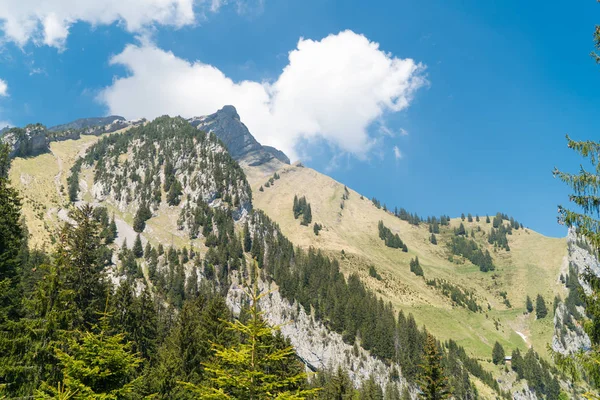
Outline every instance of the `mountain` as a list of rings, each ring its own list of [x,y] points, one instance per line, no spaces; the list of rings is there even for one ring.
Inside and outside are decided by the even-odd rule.
[[[207,116],[199,117],[195,117],[188,120],[193,126],[204,131],[214,133],[224,143],[232,157],[249,165],[258,166],[266,163],[273,159],[276,159],[286,164],[290,164],[289,158],[282,152],[270,146],[262,146],[252,135],[246,126],[242,123],[235,107],[230,105],[226,105],[215,113]]]
[[[106,117],[100,117],[82,118],[68,123],[55,126],[48,128],[48,131],[53,132],[57,132],[69,130],[80,130],[86,128],[102,126],[109,125],[116,123],[125,123],[125,118],[118,116],[108,116]]]
[[[289,165],[289,160],[256,141],[230,105],[214,114],[189,120],[166,117],[134,124],[119,119],[109,122],[126,128],[97,135],[80,135],[71,140],[47,140],[47,151],[26,158],[15,155],[8,176],[23,198],[23,214],[28,228],[30,248],[53,248],[58,232],[75,206],[91,204],[115,222],[114,256],[106,272],[116,287],[131,280],[138,295],[148,287],[160,304],[173,306],[176,311],[185,306],[190,287],[206,285],[224,296],[234,314],[242,313],[247,302],[242,286],[254,278],[262,291],[274,291],[260,301],[266,320],[280,326],[306,367],[321,371],[342,367],[357,388],[371,375],[379,386],[405,388],[416,397],[416,381],[425,334],[423,326],[440,340],[446,361],[454,369],[450,380],[462,398],[470,397],[475,386],[481,398],[537,398],[554,377],[546,366],[548,343],[558,350],[571,346],[585,336],[577,327],[575,291],[566,287],[565,275],[576,276],[570,269],[584,266],[594,256],[578,250],[586,246],[579,241],[544,237],[503,214],[457,218],[421,218],[402,209],[394,212],[325,175],[299,164]],[[518,378],[515,372],[490,362],[494,342],[500,343],[509,355],[516,348],[525,354],[532,345],[542,360],[537,366],[545,371],[540,386]],[[549,309],[558,294],[566,303],[556,302],[560,315],[537,319],[525,310],[525,298],[543,296]],[[166,249],[155,258],[127,255],[140,232],[140,244]],[[488,255],[493,271],[471,252],[467,253],[461,243]],[[561,328],[562,321],[570,321],[573,330]],[[431,243],[433,229],[438,244]]]

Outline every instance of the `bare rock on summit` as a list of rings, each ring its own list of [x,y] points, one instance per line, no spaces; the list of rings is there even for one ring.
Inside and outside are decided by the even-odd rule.
[[[263,146],[255,139],[246,126],[241,120],[234,106],[226,105],[224,107],[213,114],[201,117],[194,117],[188,120],[192,126],[207,132],[213,133],[224,143],[232,157],[237,160],[243,160],[251,166],[256,166],[264,164],[273,159],[276,159],[286,164],[290,164],[289,158],[281,151],[270,146]]]

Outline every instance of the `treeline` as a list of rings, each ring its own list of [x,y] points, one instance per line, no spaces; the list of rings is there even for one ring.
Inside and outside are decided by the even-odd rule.
[[[292,303],[295,299],[308,313],[312,312],[332,330],[341,334],[344,340],[349,344],[359,343],[373,355],[384,360],[394,361],[401,366],[402,374],[409,382],[416,383],[420,375],[426,332],[419,329],[412,315],[406,316],[400,311],[396,317],[390,303],[386,304],[365,287],[357,275],[353,274],[346,279],[339,269],[337,260],[331,260],[319,251],[311,248],[307,251],[296,248],[280,232],[279,227],[260,211],[254,211],[251,218],[251,225],[254,231],[252,244],[260,243],[263,255],[256,259],[268,278],[275,280],[279,286],[280,293]],[[469,380],[465,362],[456,358],[457,352],[443,352],[444,365],[452,365],[457,372],[447,376],[456,398],[475,398],[475,389]],[[466,356],[464,349],[460,348],[463,353],[462,357],[469,362],[470,367],[483,370],[477,361]],[[492,379],[485,382],[498,391],[498,386]],[[369,273],[377,278],[377,271],[374,267]]]
[[[482,272],[494,271],[495,267],[490,254],[488,250],[482,251],[474,240],[459,236],[454,236],[450,244],[450,249],[453,254],[463,256],[475,265],[479,267]]]
[[[92,166],[94,173],[94,183],[101,187],[103,196],[112,196],[115,201],[138,205],[137,227],[139,231],[152,212],[157,209],[163,201],[172,206],[178,205],[183,201],[193,209],[202,202],[210,203],[219,198],[227,205],[233,207],[237,216],[242,208],[247,208],[251,200],[251,191],[241,167],[230,156],[223,145],[214,134],[207,134],[198,130],[181,118],[172,118],[164,116],[156,119],[150,123],[105,137],[89,148],[84,158],[77,161],[72,168],[69,180],[69,196],[72,201],[76,200],[78,188],[78,176],[83,166]]]
[[[383,224],[383,221],[379,221],[378,226],[378,230],[379,238],[383,240],[386,246],[391,248],[402,249],[402,251],[407,252],[408,250],[407,246],[401,239],[397,233],[393,234],[390,229]]]
[[[426,280],[426,284],[438,289],[444,296],[448,297],[457,305],[468,309],[473,312],[478,312],[482,310],[481,306],[477,302],[473,292],[461,288],[443,279],[435,278],[431,280]]]
[[[299,198],[295,194],[293,204],[293,210],[294,218],[297,219],[302,216],[301,224],[307,226],[312,222],[312,212],[310,203],[308,203],[305,196]]]

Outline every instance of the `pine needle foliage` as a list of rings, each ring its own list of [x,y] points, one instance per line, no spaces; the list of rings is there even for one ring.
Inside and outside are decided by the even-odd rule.
[[[435,339],[430,333],[427,333],[424,350],[423,361],[421,365],[421,374],[419,380],[419,384],[421,391],[419,395],[420,399],[433,400],[440,400],[449,398],[451,395],[449,390],[448,379],[445,375],[442,365],[442,355]]]
[[[600,196],[600,143],[592,141],[576,141],[566,135],[568,147],[578,153],[591,164],[591,170],[586,169],[582,164],[578,173],[569,173],[561,171],[555,168],[554,175],[570,187],[573,192],[568,199],[577,206],[576,210],[570,209],[561,205],[558,206],[558,222],[570,228],[575,228],[578,235],[586,240],[590,246],[596,250],[600,248]],[[589,318],[584,322],[584,327],[591,340],[591,348],[583,350],[569,356],[564,356],[558,353],[553,353],[555,361],[563,370],[569,372],[573,379],[577,379],[585,375],[594,389],[600,388],[600,278],[587,269],[583,274],[583,278],[589,285],[592,293],[586,294],[582,293],[587,314]],[[589,399],[600,399],[597,394],[590,392],[583,396]],[[597,28],[596,35],[596,43],[600,44],[600,32]]]
[[[248,321],[244,323],[239,320],[227,321],[228,329],[241,337],[243,340],[229,347],[213,344],[215,355],[214,361],[205,364],[205,370],[209,377],[209,385],[196,385],[185,382],[179,383],[197,395],[199,399],[214,400],[236,399],[243,400],[258,400],[267,399],[290,400],[300,400],[315,393],[315,389],[303,389],[307,377],[303,372],[287,376],[269,371],[269,365],[292,360],[295,356],[293,346],[277,349],[268,340],[273,334],[279,330],[278,326],[272,327],[267,324],[263,318],[263,314],[259,309],[258,303],[261,298],[269,294],[268,292],[260,293],[255,289],[247,292],[251,302]]]
[[[132,349],[132,342],[125,342],[125,334],[109,334],[108,316],[106,312],[101,319],[102,328],[89,331],[76,331],[69,339],[66,350],[55,348],[55,352],[58,359],[63,377],[62,382],[55,387],[43,382],[40,390],[36,392],[35,399],[69,399],[78,400],[89,399],[108,400],[127,399],[133,396],[141,379],[136,371],[143,361]]]

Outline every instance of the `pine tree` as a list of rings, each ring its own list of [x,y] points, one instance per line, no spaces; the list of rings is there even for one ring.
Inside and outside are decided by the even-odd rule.
[[[531,299],[528,294],[528,296],[526,298],[526,309],[528,313],[534,312],[533,311],[533,304]]]
[[[383,392],[381,388],[377,383],[371,374],[368,379],[364,381],[359,391],[359,396],[361,400],[383,400]]]
[[[102,320],[103,325],[99,333],[79,331],[75,332],[68,342],[66,351],[57,347],[55,350],[62,376],[62,385],[55,387],[45,381],[35,397],[39,399],[55,399],[62,392],[67,391],[71,393],[74,400],[93,399],[116,399],[129,397],[133,394],[139,379],[137,371],[142,362],[141,358],[133,352],[131,343],[124,341],[124,334],[111,335],[107,331],[108,325],[106,315]]]
[[[505,362],[505,352],[502,346],[499,342],[496,341],[493,348],[492,353],[492,359],[493,363],[497,365],[500,364],[504,364]]]
[[[132,250],[133,253],[136,258],[139,258],[143,256],[143,249],[140,234],[138,233],[135,240],[133,245]]]
[[[524,370],[523,372],[524,365],[524,361],[519,349],[515,349],[512,353],[511,358],[511,366],[512,370],[516,372],[518,379],[523,379],[524,375]]]
[[[542,319],[546,317],[548,313],[548,311],[544,300],[542,296],[538,294],[537,298],[536,299],[536,318],[538,319]]]
[[[114,215],[110,222],[108,229],[107,244],[113,243],[114,241],[117,237],[118,233],[117,226],[114,217]]]
[[[250,252],[252,245],[252,241],[251,234],[249,228],[248,222],[245,222],[243,233],[244,249],[245,252]]]
[[[0,145],[0,330],[5,325],[7,321],[16,319],[19,315],[20,290],[19,277],[19,254],[24,238],[20,223],[21,213],[21,203],[17,191],[10,186],[8,178],[9,161],[8,145]]]
[[[312,221],[312,216],[311,207],[309,203],[306,207],[304,212],[303,213],[303,218],[302,225],[308,226]]]
[[[434,233],[432,233],[430,238],[430,242],[435,245],[437,245],[437,239]]]
[[[427,333],[424,350],[424,359],[421,365],[421,371],[418,382],[421,390],[420,398],[430,400],[448,399],[451,395],[449,389],[448,380],[444,373],[442,365],[442,356],[435,339],[431,334]]]
[[[486,221],[485,222],[489,224],[490,222],[490,220],[489,215],[486,215]]]
[[[266,366],[277,362],[290,362],[295,358],[292,346],[278,349],[271,345],[265,344],[265,339],[270,338],[279,327],[270,327],[264,320],[258,306],[258,300],[269,293],[259,294],[257,289],[248,292],[251,302],[248,322],[244,323],[239,320],[228,322],[229,329],[245,339],[241,342],[227,347],[220,345],[214,345],[215,360],[205,364],[205,369],[208,374],[210,384],[198,385],[186,381],[180,384],[203,399],[271,399],[275,398],[288,399],[303,399],[307,396],[317,392],[313,389],[301,389],[306,380],[306,374],[302,372],[289,376],[282,376],[269,370]]]
[[[0,397],[2,397],[2,387],[7,383],[12,383],[16,386],[20,386],[19,382],[26,383],[32,379],[26,374],[23,378],[22,357],[17,353],[21,335],[16,330],[15,324],[22,315],[21,310],[21,298],[22,300],[20,273],[20,249],[26,244],[20,222],[21,214],[21,202],[17,192],[9,185],[8,174],[10,163],[8,145],[0,145]],[[18,388],[8,392],[9,395],[19,395]]]

